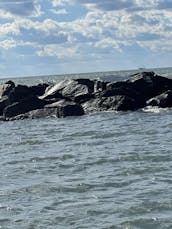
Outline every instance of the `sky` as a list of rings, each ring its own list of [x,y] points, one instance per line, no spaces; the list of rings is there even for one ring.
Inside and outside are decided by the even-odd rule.
[[[47,75],[87,72],[111,71],[142,68],[163,67],[172,66],[171,62],[172,58],[172,0],[0,0],[0,77]]]

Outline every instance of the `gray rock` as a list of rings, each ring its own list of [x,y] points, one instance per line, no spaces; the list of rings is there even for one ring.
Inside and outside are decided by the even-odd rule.
[[[73,116],[77,116],[84,115],[84,111],[81,105],[77,104],[76,103],[64,100],[61,100],[52,104],[46,105],[45,108],[56,108],[57,110],[56,109],[57,113],[56,116],[60,118],[61,117]]]
[[[146,104],[149,106],[157,106],[162,108],[171,107],[172,107],[172,91],[169,90],[167,91],[166,92],[159,95],[155,97],[150,99],[151,100],[148,100]]]
[[[134,99],[124,95],[115,95],[117,96],[112,96],[108,97],[100,98],[93,99],[82,104],[82,106],[84,110],[86,113],[98,111],[113,111],[111,110],[117,111],[121,111],[136,110],[137,105],[136,101]]]
[[[89,90],[87,86],[88,85],[79,84],[77,81],[73,80],[74,81],[70,81],[72,82],[68,84],[62,91],[62,95],[65,97],[69,97],[69,98],[73,99],[77,96],[82,95],[89,94]]]
[[[61,81],[54,85],[47,88],[44,94],[40,97],[38,98],[46,100],[55,99],[66,99],[76,101],[80,103],[81,102],[85,101],[91,96],[88,96],[94,92],[94,81],[92,81],[88,79],[71,79],[69,80],[65,80]]]

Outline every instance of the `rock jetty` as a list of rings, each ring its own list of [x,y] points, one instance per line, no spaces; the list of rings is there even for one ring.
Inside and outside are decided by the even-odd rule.
[[[79,116],[87,113],[99,111],[134,111],[149,106],[157,106],[163,108],[172,107],[172,79],[157,75],[153,72],[142,72],[130,76],[128,80],[113,82],[107,82],[99,80],[83,79],[70,79],[61,81],[54,84],[39,84],[34,86],[20,85],[15,85],[15,83],[11,81],[7,81],[6,83],[0,85],[0,120],[8,121],[13,120],[18,120],[28,118],[40,118],[52,116],[58,117],[58,118],[70,116]]]

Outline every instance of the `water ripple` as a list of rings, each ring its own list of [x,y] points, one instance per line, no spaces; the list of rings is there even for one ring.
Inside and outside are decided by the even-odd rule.
[[[35,228],[61,229],[65,228],[78,229],[84,228],[125,229],[146,229],[150,228],[165,229],[171,228],[172,194],[171,195],[172,184],[171,129],[172,125],[171,118],[171,110],[155,112],[145,111],[117,113],[109,112],[87,115],[82,117],[58,119],[51,118],[39,120],[25,120],[6,123],[1,123],[1,130],[0,134],[1,142],[0,150],[1,154],[0,169],[1,176],[0,185],[0,224],[1,228],[15,229],[22,228],[30,229]]]

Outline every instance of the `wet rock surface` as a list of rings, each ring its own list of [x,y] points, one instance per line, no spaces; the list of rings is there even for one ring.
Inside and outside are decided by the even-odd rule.
[[[75,79],[63,80],[54,84],[39,84],[34,86],[20,85],[15,85],[15,82],[9,81],[0,85],[0,120],[18,120],[28,118],[43,118],[53,116],[58,118],[70,116],[78,116],[83,115],[86,113],[101,111],[132,111],[149,106],[157,106],[163,108],[172,107],[172,80],[168,78],[157,75],[153,72],[144,72],[132,75],[127,80],[115,82],[106,82],[98,80],[82,79]]]

